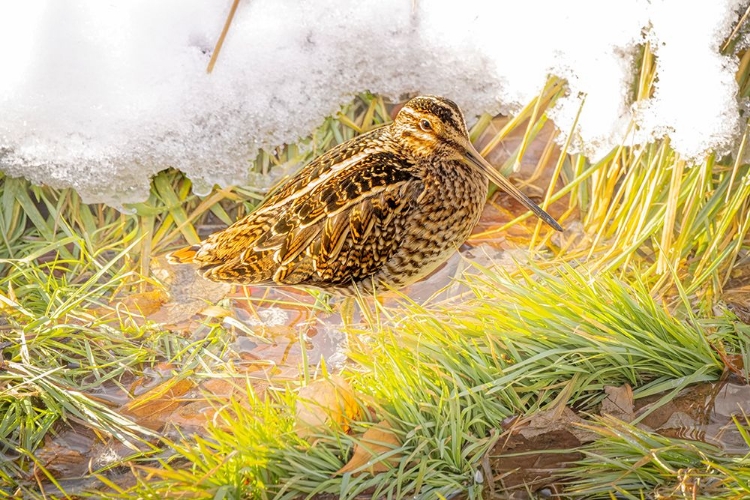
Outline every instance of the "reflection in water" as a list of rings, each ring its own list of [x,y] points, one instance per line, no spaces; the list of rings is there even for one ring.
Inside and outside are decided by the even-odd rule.
[[[701,441],[714,445],[731,454],[744,454],[750,452],[748,445],[732,418],[737,418],[740,424],[747,428],[745,416],[750,414],[750,386],[733,382],[705,383],[691,386],[683,390],[673,399],[654,411],[653,406],[664,395],[656,395],[639,401],[639,414],[650,412],[640,423],[666,436]]]

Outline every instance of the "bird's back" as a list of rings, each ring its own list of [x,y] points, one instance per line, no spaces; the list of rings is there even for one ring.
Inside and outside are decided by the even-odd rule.
[[[337,290],[345,288],[376,273],[401,245],[407,231],[403,224],[407,214],[415,209],[416,201],[425,186],[414,174],[414,165],[391,144],[382,127],[335,148],[315,159],[269,197],[252,213],[221,232],[211,236],[201,243],[172,253],[169,260],[180,263],[194,262],[209,280],[246,284],[304,285]]]

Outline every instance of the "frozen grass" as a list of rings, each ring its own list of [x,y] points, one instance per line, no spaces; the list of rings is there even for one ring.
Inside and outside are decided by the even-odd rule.
[[[560,223],[571,230],[559,240],[539,226],[528,244],[536,263],[509,270],[485,269],[467,282],[471,292],[464,302],[425,307],[409,304],[404,312],[378,307],[365,332],[352,332],[352,357],[358,364],[345,375],[357,390],[368,418],[351,422],[352,432],[323,428],[312,442],[299,438],[293,427],[295,392],[278,388],[262,398],[250,395],[250,404],[227,407],[205,438],[186,437],[181,442],[149,441],[153,433],[137,426],[89,394],[100,386],[125,384],[162,360],[195,379],[219,372],[217,353],[225,348],[220,327],[197,345],[154,326],[132,321],[109,299],[160,286],[149,274],[150,259],[183,241],[195,242],[215,225],[229,223],[262,199],[263,189],[247,188],[218,190],[202,200],[191,194],[190,185],[178,172],[164,171],[154,179],[150,199],[126,215],[100,205],[84,205],[74,192],[34,187],[19,179],[0,178],[0,312],[0,416],[0,494],[42,498],[36,480],[42,467],[33,455],[46,437],[75,421],[140,447],[145,442],[169,453],[158,462],[148,458],[152,449],[128,460],[139,480],[135,489],[121,488],[101,476],[116,497],[297,498],[325,492],[341,498],[447,497],[459,493],[479,499],[484,488],[482,459],[502,435],[508,416],[530,416],[558,405],[569,405],[584,413],[594,412],[606,385],[632,384],[636,398],[666,392],[662,402],[692,383],[720,378],[730,355],[744,358],[744,378],[750,365],[748,328],[729,315],[719,315],[721,294],[736,262],[747,255],[750,176],[742,159],[748,131],[733,155],[688,166],[664,140],[638,149],[622,145],[596,164],[548,144],[557,183],[546,194],[545,205],[567,196],[568,205]],[[606,498],[612,490],[629,499],[667,492],[677,496],[738,498],[747,492],[747,458],[726,456],[709,446],[665,438],[611,419],[590,419],[589,426],[600,438],[583,450],[586,458],[563,472],[571,495]],[[389,119],[389,107],[376,96],[364,95],[300,145],[261,155],[252,168],[261,175],[280,172]],[[334,475],[347,460],[362,431],[383,418],[391,424],[402,445],[392,453],[403,458],[400,465],[378,475]],[[547,119],[546,112],[565,89],[564,82],[554,80],[491,140],[486,151],[513,131],[524,131],[524,140],[501,169],[509,173]],[[642,98],[652,93],[653,58],[645,46],[633,97]],[[750,95],[750,52],[742,53],[738,78],[742,96]],[[490,117],[482,117],[470,131],[475,140],[489,125]]]

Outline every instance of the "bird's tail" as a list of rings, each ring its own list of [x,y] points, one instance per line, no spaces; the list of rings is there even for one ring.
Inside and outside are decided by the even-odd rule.
[[[200,245],[193,245],[175,251],[167,255],[167,259],[170,264],[183,264],[192,263],[195,255],[201,247]]]

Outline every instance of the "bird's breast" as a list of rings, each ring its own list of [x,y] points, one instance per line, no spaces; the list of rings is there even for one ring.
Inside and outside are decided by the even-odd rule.
[[[456,162],[437,174],[428,176],[424,179],[425,187],[420,205],[426,209],[418,210],[415,215],[423,222],[425,235],[444,245],[458,247],[467,239],[480,217],[486,200],[488,189],[488,181],[483,175],[463,163]]]
[[[479,220],[484,206],[488,190],[488,181],[482,174],[459,162],[442,166],[445,171],[423,176],[424,189],[418,198],[404,225],[406,233],[399,248],[389,260],[382,271],[380,279],[391,286],[400,287],[413,282],[427,275],[443,262],[466,241]]]

